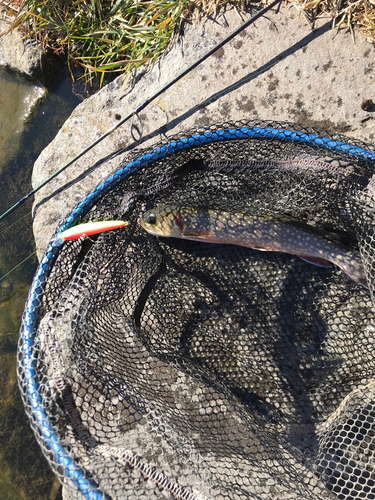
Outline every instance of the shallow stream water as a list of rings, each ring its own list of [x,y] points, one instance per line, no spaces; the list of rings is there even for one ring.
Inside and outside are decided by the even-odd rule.
[[[16,355],[21,317],[31,281],[37,266],[32,228],[32,197],[0,223],[0,500],[56,500],[61,497],[60,487],[42,454],[31,431],[19,394],[16,373]],[[54,137],[74,108],[81,102],[81,98],[73,93],[72,82],[67,72],[63,72],[57,83],[47,91],[16,76],[0,69],[0,215],[31,190],[31,176],[33,165],[39,154]]]

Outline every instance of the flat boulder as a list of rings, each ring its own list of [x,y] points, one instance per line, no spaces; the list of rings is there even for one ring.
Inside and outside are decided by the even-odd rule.
[[[129,132],[129,123],[120,127],[37,193],[34,206],[34,231],[39,259],[43,255],[50,239],[78,203],[103,180],[118,168],[132,150],[150,146],[161,139],[192,128],[231,121],[258,119],[285,121],[320,128],[333,134],[338,133],[375,144],[375,113],[372,107],[363,106],[363,100],[374,100],[375,45],[369,43],[358,33],[354,42],[350,32],[331,30],[331,19],[319,18],[314,29],[295,8],[283,6],[278,13],[274,10],[248,28],[156,99],[139,114],[144,128],[142,145],[135,143]],[[36,187],[177,75],[228,35],[243,22],[236,9],[231,8],[213,18],[202,18],[198,24],[185,24],[183,32],[171,49],[150,69],[125,86],[122,75],[77,107],[52,142],[41,154],[34,166],[32,183]],[[74,182],[84,172],[88,174],[81,180]]]

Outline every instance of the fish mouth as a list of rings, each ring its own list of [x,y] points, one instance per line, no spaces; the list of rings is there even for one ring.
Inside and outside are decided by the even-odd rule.
[[[142,228],[148,232],[152,233],[152,231],[147,225],[146,227],[146,223],[141,219],[143,218],[139,218],[137,222],[138,222],[138,223]]]

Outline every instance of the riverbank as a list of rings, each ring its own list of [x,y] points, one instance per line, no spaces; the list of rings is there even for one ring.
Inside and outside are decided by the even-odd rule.
[[[354,44],[351,33],[331,31],[331,19],[320,19],[313,31],[308,22],[295,11],[284,6],[278,14],[274,11],[259,21],[185,77],[139,114],[143,124],[143,140],[140,146],[131,139],[128,125],[120,128],[41,190],[36,197],[33,209],[34,219],[34,231],[38,256],[42,256],[54,232],[78,203],[125,160],[130,151],[149,146],[165,136],[169,137],[194,127],[244,119],[264,119],[294,122],[329,130],[333,134],[338,132],[375,144],[374,111],[361,108],[363,99],[374,100],[374,46],[358,36]],[[43,151],[35,163],[33,174],[33,187],[37,186],[155,92],[236,28],[241,22],[236,10],[230,9],[211,19],[202,19],[197,26],[187,25],[183,35],[173,48],[146,75],[124,88],[122,76],[78,106],[66,121],[61,119],[56,129],[61,129],[56,137]],[[14,175],[17,191],[13,197],[15,201],[29,189]],[[51,130],[54,117],[52,113],[45,122],[45,131]],[[14,457],[22,457],[23,450],[21,445],[12,453]],[[20,318],[20,313],[13,313],[12,319],[15,326]],[[14,301],[6,304],[8,311],[14,311]],[[88,173],[83,180],[76,182],[77,176]],[[31,171],[25,170],[22,174],[25,180]],[[64,108],[65,103],[59,103],[57,110]],[[9,383],[16,390],[13,378]],[[29,157],[30,169],[34,160]],[[16,434],[12,445],[20,435]]]
[[[79,68],[87,83],[96,78],[100,86],[110,81],[112,75],[129,73],[143,65],[154,64],[169,48],[181,31],[182,24],[187,21],[195,23],[202,16],[215,16],[230,5],[235,8],[240,18],[245,8],[260,8],[265,2],[245,2],[241,0],[214,0],[210,2],[199,0],[176,0],[166,3],[161,0],[151,0],[147,2],[123,2],[108,0],[93,2],[86,0],[76,3],[33,0],[25,4],[16,0],[0,1],[3,6],[1,12],[0,33],[8,33],[3,42],[4,49],[0,49],[0,67],[5,56],[9,64],[19,68],[27,74],[41,73],[44,79],[49,69],[42,71],[48,55],[54,55],[68,61],[69,68]],[[375,0],[323,0],[307,2],[302,0],[288,0],[288,4],[296,8],[308,20],[312,28],[321,17],[332,19],[332,28],[350,31],[353,41],[356,33],[361,33],[369,41],[375,44]],[[21,32],[23,41],[23,50],[19,48],[19,36]],[[7,35],[14,32],[13,39]]]

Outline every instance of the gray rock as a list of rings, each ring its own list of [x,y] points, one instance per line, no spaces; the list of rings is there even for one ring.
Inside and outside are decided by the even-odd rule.
[[[340,132],[354,138],[375,143],[375,114],[360,107],[364,99],[374,99],[375,47],[358,34],[354,44],[350,33],[331,31],[329,19],[320,19],[313,31],[307,21],[292,8],[283,7],[278,14],[274,11],[259,20],[164,93],[140,114],[144,127],[144,139],[141,147],[149,146],[165,135],[169,136],[192,127],[235,120],[264,119],[288,121],[321,128],[333,133]],[[64,125],[54,140],[41,154],[34,166],[33,181],[34,188],[56,171],[116,123],[116,115],[123,117],[143,102],[242,23],[236,11],[232,8],[214,19],[202,19],[198,25],[187,25],[184,34],[169,52],[146,74],[132,85],[128,85],[122,92],[123,81],[121,77],[78,106]],[[77,204],[101,181],[117,168],[129,151],[140,147],[131,140],[128,125],[124,125],[96,146],[40,191],[36,196],[34,230],[38,255],[42,256],[52,235]],[[61,191],[65,185],[93,166],[98,166],[82,180]],[[106,157],[121,148],[120,154],[103,162]]]
[[[22,40],[22,33],[16,28],[0,38],[0,67],[6,68],[16,72],[34,80],[39,80],[42,76],[41,64],[42,50],[39,44],[33,40],[26,43]],[[8,30],[12,22],[12,18],[6,16],[4,9],[0,9],[0,33]]]

